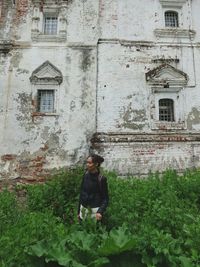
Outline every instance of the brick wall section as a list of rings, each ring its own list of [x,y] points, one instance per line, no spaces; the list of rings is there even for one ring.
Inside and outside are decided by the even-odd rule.
[[[10,5],[11,7],[11,1],[1,0],[0,3],[0,11],[1,9],[0,16],[0,25],[4,22],[9,8]]]
[[[16,0],[16,1],[15,5],[13,5],[11,0],[0,0],[0,36],[3,35],[3,31],[6,25],[6,22],[9,10],[12,10],[13,16],[13,20],[11,30],[12,28],[14,32],[14,26],[17,26],[20,20],[27,14],[29,6],[29,0]],[[12,33],[11,34],[12,36]]]
[[[46,157],[44,153],[41,153],[41,155],[36,155],[28,156],[25,158],[19,158],[21,157],[14,154],[6,154],[1,156],[1,166],[8,166],[9,175],[13,174],[11,175],[15,178],[11,179],[12,184],[21,183],[27,183],[42,182],[46,179],[49,174],[49,171],[45,169]],[[7,180],[8,175],[7,171],[3,171],[2,167],[0,174],[2,181],[0,181],[0,188],[1,186],[1,182],[3,182]]]
[[[45,156],[43,155],[39,156],[37,156],[30,159],[23,160],[19,160],[17,164],[16,171],[18,173],[19,177],[25,179],[25,181],[31,182],[32,181],[39,181],[44,178],[47,174],[47,171],[45,171],[44,166],[44,165],[46,162]]]
[[[28,0],[18,0],[16,4],[16,18],[14,19],[19,20],[21,19],[19,18],[21,18],[27,14],[28,8]]]
[[[12,154],[6,154],[2,156],[1,159],[2,161],[7,162],[5,161],[10,161],[16,159],[16,155]]]

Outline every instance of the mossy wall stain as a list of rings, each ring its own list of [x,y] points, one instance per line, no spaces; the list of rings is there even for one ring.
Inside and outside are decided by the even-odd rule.
[[[29,131],[34,127],[34,123],[33,125],[31,115],[32,110],[31,101],[32,99],[31,94],[29,94],[24,92],[22,93],[18,93],[17,99],[16,97],[15,100],[17,103],[17,109],[16,118],[17,120],[20,124],[23,127],[28,131]]]
[[[91,49],[81,48],[80,51],[81,52],[80,59],[80,68],[82,72],[82,77],[80,81],[81,91],[81,107],[87,105],[90,88],[90,83],[89,85],[90,79],[89,72],[94,64],[93,50]]]
[[[81,69],[85,72],[89,70],[91,66],[92,62],[91,53],[91,49],[84,49],[80,52],[82,52],[81,61],[81,66],[80,64]]]
[[[12,55],[10,62],[10,65],[15,68],[19,68],[19,66],[20,62],[23,57],[23,56],[22,52],[18,51],[14,51],[13,50]]]

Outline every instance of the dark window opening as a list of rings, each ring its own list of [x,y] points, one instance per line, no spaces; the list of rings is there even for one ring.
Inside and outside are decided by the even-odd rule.
[[[53,113],[54,111],[54,90],[38,90],[38,112],[49,113]]]
[[[162,121],[172,121],[170,122],[174,121],[174,101],[171,99],[160,99],[159,102],[159,120]]]
[[[165,26],[168,27],[179,27],[178,18],[178,13],[174,11],[166,11],[165,14]]]

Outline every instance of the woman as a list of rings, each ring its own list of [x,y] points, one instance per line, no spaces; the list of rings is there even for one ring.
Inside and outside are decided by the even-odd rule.
[[[78,218],[82,220],[83,219],[85,219],[88,213],[91,212],[91,216],[92,218],[96,218],[97,221],[101,221],[102,219],[103,214],[107,208],[109,199],[108,194],[107,180],[106,177],[102,176],[100,173],[100,166],[101,164],[104,160],[101,156],[94,154],[87,158],[87,165],[86,163],[87,170],[83,177],[80,193],[78,212]]]

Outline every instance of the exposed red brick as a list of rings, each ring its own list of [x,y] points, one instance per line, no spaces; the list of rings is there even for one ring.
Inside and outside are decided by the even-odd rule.
[[[31,104],[32,102],[32,106],[36,107],[37,105],[37,101],[34,99],[32,99]]]
[[[26,15],[26,14],[28,10],[28,0],[18,0],[17,3],[17,17],[19,18],[25,15]]]
[[[45,144],[43,148],[42,146],[41,149],[43,151],[49,150],[47,149],[49,148],[47,144]]]
[[[6,154],[2,156],[1,155],[1,160],[4,161],[10,161],[16,159],[16,155],[12,154]]]
[[[38,156],[30,161],[33,161],[31,162],[36,161],[34,162],[38,161],[36,162],[41,161],[45,161],[45,157],[43,156]]]

